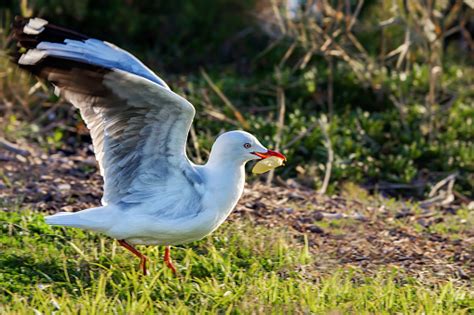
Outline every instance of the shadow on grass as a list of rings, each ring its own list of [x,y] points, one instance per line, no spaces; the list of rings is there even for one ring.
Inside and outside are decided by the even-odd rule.
[[[80,268],[72,262],[67,262],[65,267],[59,263],[59,260],[47,258],[43,260],[39,260],[34,253],[30,255],[26,254],[19,255],[15,254],[6,254],[0,257],[0,288],[9,295],[14,294],[21,294],[30,293],[36,287],[40,288],[44,286],[54,285],[54,289],[60,291],[65,290],[71,294],[75,291],[74,283],[71,283],[71,279],[78,277],[88,285],[90,284],[90,267],[87,263],[81,264]]]

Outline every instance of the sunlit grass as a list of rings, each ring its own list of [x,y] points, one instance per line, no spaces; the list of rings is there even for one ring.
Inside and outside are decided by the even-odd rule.
[[[1,227],[0,290],[0,314],[31,313],[37,311],[47,314],[52,312],[93,314],[114,313],[172,313],[176,314],[212,312],[245,313],[325,313],[329,312],[354,313],[387,313],[466,314],[474,311],[474,295],[468,288],[456,287],[449,280],[438,286],[428,287],[394,270],[381,271],[376,277],[367,277],[359,270],[334,268],[334,273],[320,276],[314,262],[319,258],[311,255],[307,247],[291,239],[285,231],[256,227],[249,223],[237,222],[227,224],[210,237],[187,246],[173,248],[173,257],[180,274],[175,277],[162,263],[162,250],[158,247],[141,247],[151,260],[151,276],[143,277],[138,270],[136,259],[111,240],[76,229],[53,228],[45,224],[41,216],[30,212],[14,213],[0,213]]]
[[[474,212],[466,208],[461,208],[456,210],[456,215],[444,216],[440,222],[433,225],[430,230],[439,234],[449,236],[454,239],[461,239],[464,235],[469,233],[473,229],[474,225]]]

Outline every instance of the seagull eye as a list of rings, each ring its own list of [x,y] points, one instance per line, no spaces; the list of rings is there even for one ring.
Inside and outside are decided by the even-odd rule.
[[[247,149],[251,148],[251,144],[250,143],[246,143],[242,146],[245,146],[243,147]]]

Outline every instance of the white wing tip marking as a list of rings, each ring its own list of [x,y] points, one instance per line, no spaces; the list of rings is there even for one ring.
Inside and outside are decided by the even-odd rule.
[[[36,49],[29,49],[25,54],[21,55],[21,56],[18,62],[21,65],[33,65],[40,61],[42,59],[47,55],[46,51],[44,51]]]
[[[24,25],[23,32],[26,34],[32,35],[36,35],[40,33],[44,30],[44,26],[49,22],[45,20],[40,18],[31,18],[25,26]]]

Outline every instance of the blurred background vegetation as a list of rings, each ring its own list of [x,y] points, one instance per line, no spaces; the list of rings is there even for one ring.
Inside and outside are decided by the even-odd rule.
[[[472,198],[474,182],[474,40],[474,2],[470,0],[437,0],[390,1],[372,0],[208,0],[182,1],[86,0],[82,1],[46,0],[4,0],[0,6],[0,41],[6,48],[9,25],[14,15],[39,16],[97,38],[112,42],[135,54],[160,75],[174,90],[188,98],[196,107],[197,115],[190,139],[189,155],[198,162],[205,161],[215,136],[221,131],[239,128],[255,133],[266,145],[282,150],[288,157],[288,166],[276,172],[283,178],[293,178],[322,192],[336,192],[346,183],[354,183],[385,194],[418,198],[434,197],[442,183],[448,185],[444,198]],[[15,143],[36,144],[51,152],[58,151],[70,154],[90,140],[79,116],[72,107],[54,96],[51,89],[14,68],[3,53],[0,57],[0,137]]]

